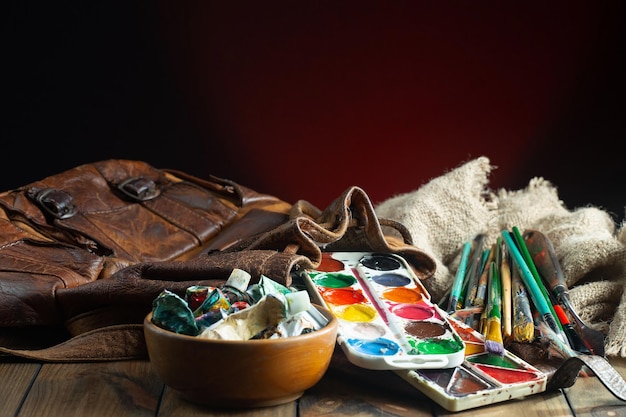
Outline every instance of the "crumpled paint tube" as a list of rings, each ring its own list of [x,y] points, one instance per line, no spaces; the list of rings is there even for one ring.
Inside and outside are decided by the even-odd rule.
[[[200,332],[196,324],[194,315],[186,301],[174,293],[168,290],[163,290],[153,302],[152,318],[152,322],[159,327],[170,330],[174,332],[188,335],[195,336]]]
[[[214,325],[203,330],[197,337],[211,339],[242,340],[247,340],[252,338],[266,329],[276,326],[287,317],[287,311],[285,303],[277,297],[272,295],[267,295],[256,303],[245,309],[232,314]]]

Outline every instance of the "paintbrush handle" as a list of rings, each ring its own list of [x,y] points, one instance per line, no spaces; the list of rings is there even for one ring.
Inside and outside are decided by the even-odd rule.
[[[494,258],[495,250],[495,243],[489,250],[488,256],[486,262],[485,260],[485,265],[477,283],[476,294],[472,304],[474,306],[484,306],[485,302],[485,298],[488,279],[489,266],[491,262]]]
[[[492,262],[490,267],[489,284],[489,297],[490,301],[488,305],[488,314],[487,318],[494,318],[501,319],[501,286],[499,274],[498,267],[495,262]]]
[[[503,251],[500,270],[502,289],[502,317],[503,335],[507,338],[511,336],[512,332],[512,292],[511,271],[507,253]]]

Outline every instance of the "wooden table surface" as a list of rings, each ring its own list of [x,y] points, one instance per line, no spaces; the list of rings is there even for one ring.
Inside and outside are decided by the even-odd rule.
[[[22,417],[49,416],[57,417],[80,416],[156,416],[163,417],[186,416],[338,416],[470,416],[480,413],[481,417],[509,415],[529,417],[570,416],[617,417],[626,416],[626,403],[616,398],[594,377],[579,377],[573,386],[559,391],[541,393],[458,412],[449,412],[389,371],[371,371],[382,372],[379,386],[368,385],[333,370],[333,365],[318,384],[306,392],[299,400],[283,405],[258,409],[213,409],[189,403],[162,384],[148,360],[84,363],[48,363],[5,361],[0,363],[0,416]],[[626,359],[610,357],[610,361],[622,376],[626,377]]]

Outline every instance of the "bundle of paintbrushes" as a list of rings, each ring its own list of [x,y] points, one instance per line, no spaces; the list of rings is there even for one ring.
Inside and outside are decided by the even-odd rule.
[[[563,275],[550,242],[542,233],[529,229],[522,235],[516,226],[510,231],[504,230],[493,245],[488,246],[482,233],[464,244],[458,269],[450,292],[442,307],[453,317],[464,322],[484,335],[486,351],[503,356],[505,347],[509,342],[530,343],[539,338],[546,341],[566,358],[581,353],[591,353],[604,356],[604,338],[602,334],[585,326],[569,303]],[[575,328],[570,321],[570,317],[577,323]]]

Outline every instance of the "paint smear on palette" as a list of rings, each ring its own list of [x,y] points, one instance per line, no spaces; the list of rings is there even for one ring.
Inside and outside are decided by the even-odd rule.
[[[416,321],[422,321],[430,319],[435,317],[435,310],[427,305],[403,304],[396,304],[391,307],[391,312],[395,315],[402,318],[409,320]]]
[[[398,270],[402,268],[403,264],[400,260],[388,255],[372,254],[368,254],[361,257],[359,261],[361,264],[369,269],[379,271],[389,271]]]
[[[478,379],[474,377],[468,372],[464,369],[460,367],[457,367],[448,387],[449,392],[456,394],[465,395],[479,391],[485,389],[489,387],[487,383]]]
[[[322,295],[325,300],[334,305],[345,305],[349,304],[362,303],[366,302],[366,298],[361,291],[348,288],[333,288],[326,290],[324,290]]]
[[[479,353],[485,352],[484,343],[484,339],[483,335],[470,326],[458,320],[449,317],[449,322],[454,329],[455,329],[457,333],[465,343],[465,354],[466,356],[474,354]]]
[[[350,252],[323,253],[320,270],[307,271],[303,276],[311,295],[327,307],[340,319],[338,341],[350,360],[357,365],[371,369],[445,368],[457,366],[463,362],[465,353],[464,342],[445,318],[443,312],[430,301],[430,296],[412,270],[401,257],[396,255]]]
[[[416,337],[417,338],[426,339],[444,335],[446,331],[444,327],[437,323],[428,322],[420,321],[409,321],[404,328],[407,333]]]
[[[365,322],[365,323],[373,321],[377,317],[377,313],[375,309],[371,306],[364,304],[353,304],[351,305],[343,306],[339,308],[333,308],[333,312],[339,318],[351,322]]]
[[[477,368],[481,370],[498,381],[507,384],[511,384],[528,381],[530,377],[530,379],[536,379],[537,377],[536,373],[518,370],[514,371],[512,370],[486,366],[482,365],[477,365]]]
[[[475,355],[467,358],[467,361],[471,363],[477,368],[486,374],[500,382],[506,384],[512,384],[529,381],[536,380],[542,377],[543,373],[533,370],[528,367],[524,367],[510,357],[495,355],[484,353],[485,354]]]
[[[439,386],[442,390],[451,395],[460,396],[465,396],[494,387],[494,385],[484,380],[473,374],[463,367],[459,367],[442,370],[425,370],[420,372],[428,381],[433,382]]]
[[[378,338],[373,340],[355,339],[348,339],[348,343],[356,350],[367,355],[386,356],[396,355],[400,351],[400,347],[397,343],[385,338]]]
[[[518,369],[520,368],[519,364],[507,357],[485,353],[481,355],[474,355],[468,358],[467,360],[472,363],[479,365],[479,364],[512,369]]]
[[[327,253],[322,253],[322,256],[320,264],[317,269],[318,271],[329,272],[338,272],[344,270],[345,266],[342,262],[338,260],[333,258],[331,254],[326,252]]]
[[[371,340],[381,338],[386,334],[386,329],[377,324],[366,322],[356,322],[353,326],[351,330],[351,334],[357,335],[357,338],[363,339],[367,339]]]
[[[459,351],[459,346],[458,342],[447,339],[437,339],[433,338],[417,343],[416,346],[417,350],[422,353],[429,354],[451,354],[455,353]]]
[[[380,285],[387,287],[403,287],[407,285],[411,284],[411,278],[398,274],[388,273],[386,274],[375,275],[372,277],[372,281]]]
[[[422,293],[414,289],[403,287],[398,288],[393,288],[385,290],[381,294],[384,299],[392,302],[408,304],[414,304],[422,301],[423,297]]]
[[[354,276],[343,273],[336,272],[338,273],[320,273],[313,276],[314,283],[319,286],[323,288],[347,288],[355,284],[356,284],[357,280]]]

